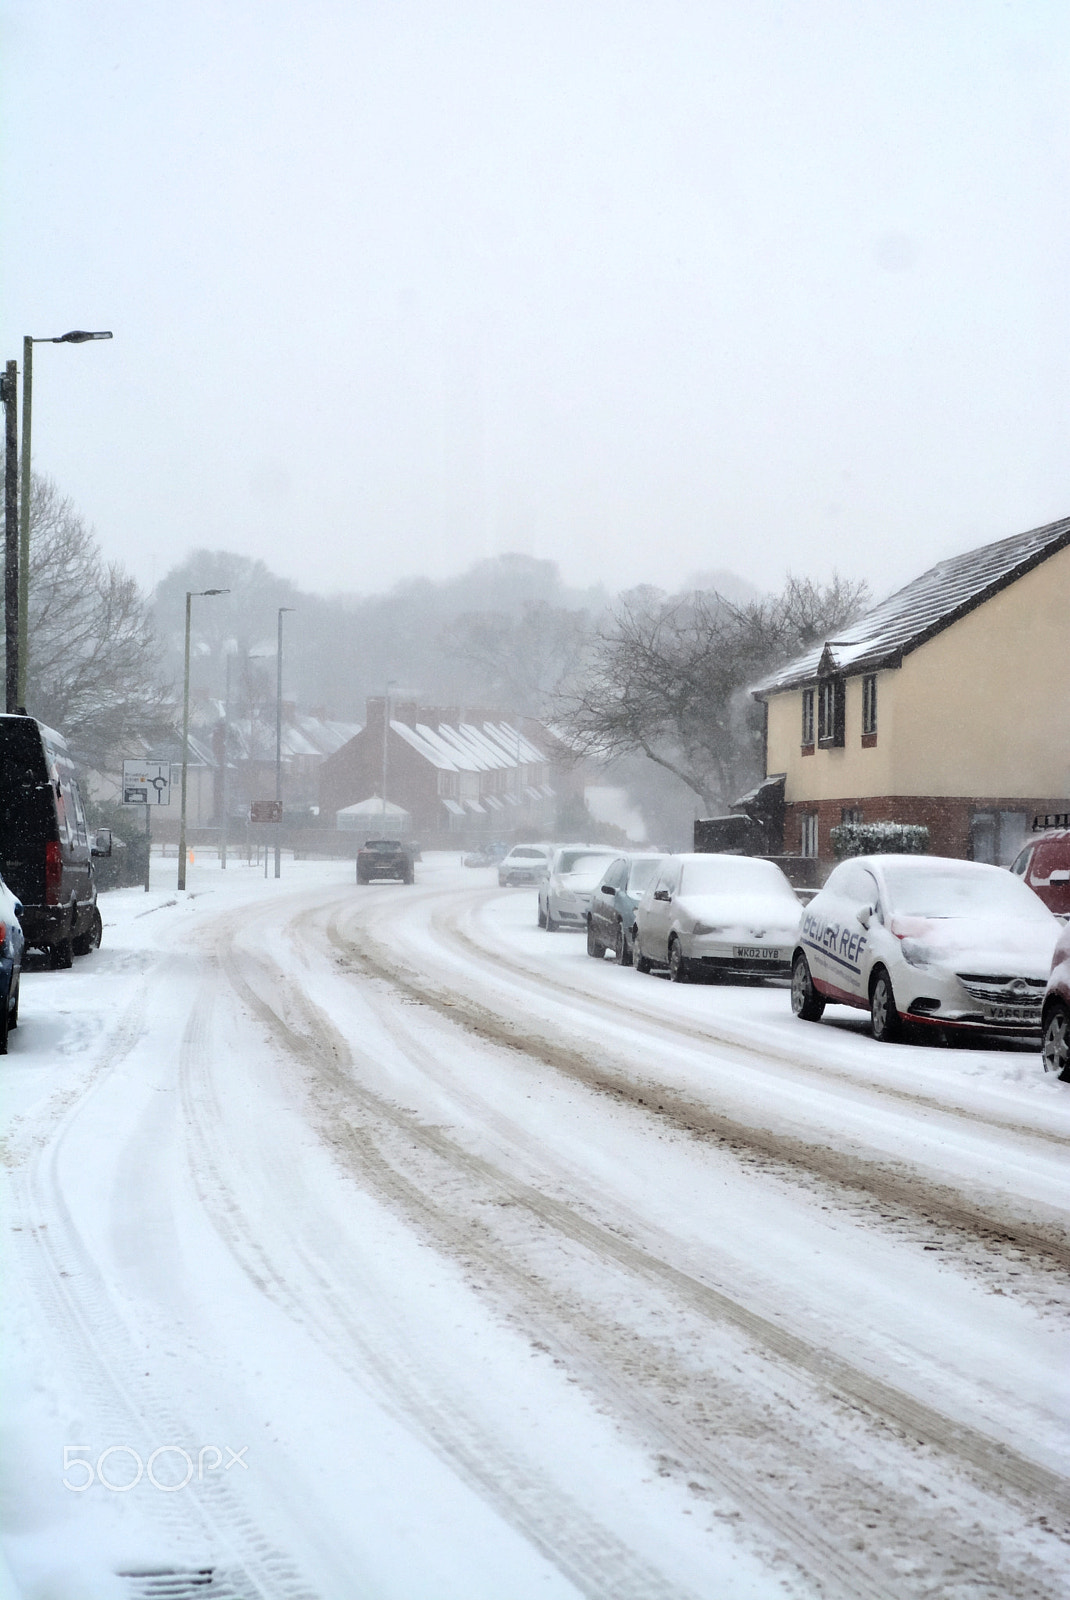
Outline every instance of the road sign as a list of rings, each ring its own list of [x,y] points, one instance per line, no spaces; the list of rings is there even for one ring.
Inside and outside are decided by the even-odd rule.
[[[122,788],[122,805],[147,805],[170,806],[170,763],[147,762],[143,760],[132,759],[123,761]]]
[[[269,800],[253,801],[250,810],[250,818],[253,823],[272,824],[282,823],[282,801]]]

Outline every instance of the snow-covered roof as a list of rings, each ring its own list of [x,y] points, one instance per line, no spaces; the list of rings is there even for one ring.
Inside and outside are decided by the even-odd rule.
[[[546,757],[527,739],[508,724],[484,723],[481,728],[467,722],[454,727],[441,723],[435,728],[420,722],[413,727],[392,718],[390,728],[422,757],[440,770],[478,772],[511,768],[545,761]]]
[[[811,683],[828,673],[871,671],[900,665],[903,657],[1070,544],[1070,519],[1063,520],[1001,540],[939,563],[869,611],[860,621],[839,631],[838,638],[823,641],[754,687],[752,693],[759,697]]]

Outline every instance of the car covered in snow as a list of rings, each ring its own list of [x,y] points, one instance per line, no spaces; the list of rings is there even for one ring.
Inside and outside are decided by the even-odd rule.
[[[392,880],[411,885],[414,881],[414,867],[413,854],[409,846],[402,840],[386,838],[373,838],[365,841],[358,851],[356,861],[356,879],[358,884],[368,884],[375,880]]]
[[[1070,916],[1070,828],[1059,828],[1040,832],[1027,842],[1014,861],[1010,870],[1027,884],[1057,916]]]
[[[18,1020],[20,983],[24,943],[24,937],[20,922],[21,903],[0,877],[0,1054],[7,1054],[9,1030],[17,1026]]]
[[[632,965],[632,936],[637,905],[665,858],[661,853],[637,852],[619,856],[613,860],[593,892],[587,917],[587,953],[594,958],[603,958],[607,950],[612,951],[617,964],[624,966]]]
[[[800,936],[792,957],[792,1006],[797,1017],[816,1022],[830,1000],[869,1011],[875,1039],[885,1041],[936,1030],[1038,1038],[1040,1034],[1043,998],[1059,927],[1058,919],[1020,879],[998,866],[936,857],[887,855],[853,858],[838,865],[803,913]]]
[[[673,981],[684,982],[702,977],[719,978],[788,977],[803,909],[785,874],[773,861],[720,853],[691,853],[667,858],[638,904],[633,934],[634,964],[639,972],[649,972],[653,966],[667,968]]]
[[[1044,997],[1042,1013],[1042,1051],[1045,1070],[1055,1072],[1063,1082],[1070,1082],[1070,921],[1064,925],[1057,941]]]
[[[601,881],[601,876],[613,861],[614,853],[594,846],[570,845],[556,848],[546,880],[539,886],[538,925],[550,932],[567,926],[584,928],[593,892]]]
[[[498,864],[498,880],[501,887],[515,886],[542,882],[548,876],[553,854],[552,845],[530,844],[516,844]]]

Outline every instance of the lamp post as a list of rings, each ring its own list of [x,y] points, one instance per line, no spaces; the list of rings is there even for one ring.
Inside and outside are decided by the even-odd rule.
[[[289,607],[279,607],[277,622],[277,686],[276,709],[276,772],[275,795],[277,817],[274,856],[274,876],[277,880],[281,875],[282,780],[282,763],[281,758],[282,736],[282,703],[283,615],[296,609]]]
[[[37,338],[24,336],[22,445],[21,458],[21,492],[19,513],[17,705],[25,705],[28,649],[28,603],[31,482],[32,356],[34,344],[47,342],[76,344],[91,341],[113,339],[112,331],[73,330],[61,336]]]
[[[210,589],[205,591],[187,591],[185,601],[184,689],[183,731],[180,801],[179,854],[177,888],[184,892],[186,885],[186,845],[189,713],[191,610],[192,597],[212,596],[230,593],[229,589]]]

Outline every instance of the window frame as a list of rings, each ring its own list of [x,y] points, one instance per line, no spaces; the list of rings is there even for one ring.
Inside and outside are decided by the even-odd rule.
[[[819,854],[819,815],[817,811],[800,812],[800,855],[805,859],[817,859]]]
[[[811,753],[815,746],[815,692],[813,687],[803,688],[802,695],[801,730],[801,748],[804,752]]]
[[[877,673],[863,674],[862,681],[862,743],[869,748],[876,744],[878,731],[878,696]]]
[[[818,685],[817,706],[817,743],[820,748],[843,748],[845,741],[845,685],[843,677],[830,675],[821,679]]]

